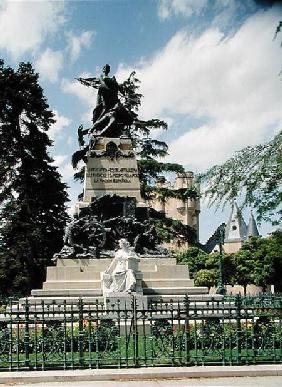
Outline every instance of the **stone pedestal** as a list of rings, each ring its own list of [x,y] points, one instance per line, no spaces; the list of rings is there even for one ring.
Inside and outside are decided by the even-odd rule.
[[[137,202],[141,202],[140,187],[136,157],[132,147],[131,139],[126,137],[114,138],[101,137],[96,139],[96,142],[92,145],[88,155],[85,171],[83,201],[76,203],[76,213],[80,208],[88,206],[94,198],[109,194],[113,194],[135,198]]]
[[[140,309],[144,309],[146,310],[148,306],[148,297],[134,292],[130,294],[126,293],[107,293],[107,294],[104,298],[104,303],[105,307],[107,310],[111,310],[111,309],[115,311],[119,309],[122,310],[132,310],[133,306],[134,298],[136,303],[136,308]]]
[[[35,303],[40,303],[42,299],[46,300],[63,299],[69,299],[74,300],[79,297],[83,297],[86,300],[95,300],[104,301],[101,278],[101,272],[104,272],[109,266],[111,262],[111,258],[99,259],[93,258],[91,259],[58,259],[56,265],[47,268],[47,278],[43,285],[43,289],[32,290],[31,294]],[[207,296],[208,288],[195,286],[194,281],[190,279],[188,267],[185,265],[176,265],[176,259],[172,257],[166,258],[160,258],[155,255],[150,257],[140,257],[139,268],[141,276],[137,282],[141,283],[143,295],[150,300],[161,298],[168,301],[172,300],[183,300],[185,294],[192,296],[203,297]],[[108,295],[110,302],[114,301],[112,295]],[[137,271],[137,279],[139,275]],[[141,293],[140,300],[142,300]]]

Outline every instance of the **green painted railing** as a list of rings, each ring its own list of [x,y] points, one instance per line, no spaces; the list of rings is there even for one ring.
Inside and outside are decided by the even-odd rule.
[[[121,303],[104,305],[98,302],[91,303],[80,300],[74,303],[43,302],[34,306],[29,300],[2,302],[0,317],[0,370],[35,370],[58,369],[157,366],[224,365],[271,363],[282,363],[282,296],[264,295],[259,297],[225,297],[220,301],[191,301],[188,297],[177,303],[153,302],[143,309],[132,296],[132,305],[126,309],[126,305]]]

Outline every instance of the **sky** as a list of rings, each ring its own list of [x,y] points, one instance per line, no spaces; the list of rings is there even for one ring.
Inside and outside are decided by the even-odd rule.
[[[91,115],[96,99],[96,92],[78,83],[74,78],[82,76],[98,76],[106,63],[111,64],[111,73],[122,83],[134,69],[141,82],[140,90],[143,95],[142,106],[139,113],[142,119],[160,118],[168,123],[168,131],[157,131],[152,136],[167,142],[170,151],[166,161],[181,163],[189,170],[199,173],[213,165],[222,163],[243,147],[260,143],[270,139],[282,128],[281,37],[274,39],[275,30],[282,15],[281,1],[229,0],[120,0],[56,1],[0,0],[0,58],[4,59],[6,64],[16,68],[20,61],[30,61],[40,75],[39,80],[50,107],[54,111],[57,121],[48,132],[55,143],[50,152],[62,176],[63,181],[67,183],[72,207],[83,186],[73,181],[73,170],[70,163],[71,155],[78,148],[76,134],[79,125],[90,126]],[[205,242],[220,223],[228,220],[230,208],[215,212],[215,208],[209,208],[203,200],[200,218],[200,241]],[[272,225],[262,223],[260,230],[264,236],[272,230]],[[247,222],[249,214],[245,213]]]

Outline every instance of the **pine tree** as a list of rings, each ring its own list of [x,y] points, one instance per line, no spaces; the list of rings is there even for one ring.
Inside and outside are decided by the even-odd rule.
[[[33,288],[40,286],[44,277],[45,267],[50,261],[53,254],[61,248],[63,239],[64,228],[68,218],[65,205],[67,200],[66,185],[60,181],[60,176],[48,153],[48,148],[53,144],[46,133],[54,121],[52,110],[50,111],[42,90],[38,83],[38,75],[34,71],[30,63],[21,63],[16,71],[9,67],[5,66],[3,61],[0,61],[0,144],[1,148],[0,163],[0,212],[1,218],[0,233],[1,237],[0,256],[0,293],[14,293],[27,294]]]

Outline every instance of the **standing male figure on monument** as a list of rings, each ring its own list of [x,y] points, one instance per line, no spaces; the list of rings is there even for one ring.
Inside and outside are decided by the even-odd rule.
[[[93,127],[89,130],[89,134],[93,134],[92,133],[109,137],[118,137],[122,134],[121,126],[129,125],[133,122],[133,118],[129,111],[123,106],[118,97],[118,92],[123,93],[123,92],[115,77],[109,77],[110,69],[110,65],[106,64],[103,68],[103,74],[98,78],[77,78],[81,83],[86,86],[98,89],[96,104],[93,110],[93,118],[92,116]]]

